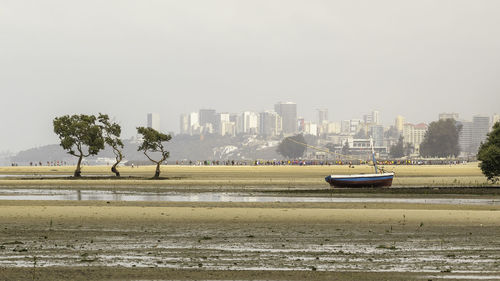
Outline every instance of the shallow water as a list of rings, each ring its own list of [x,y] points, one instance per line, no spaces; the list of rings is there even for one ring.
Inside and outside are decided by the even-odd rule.
[[[251,193],[212,192],[202,193],[154,192],[113,191],[93,190],[42,189],[0,189],[0,200],[71,200],[86,201],[90,200],[103,201],[146,201],[150,202],[154,201],[175,202],[284,202],[329,203],[409,203],[432,204],[484,205],[500,205],[500,200],[496,199],[456,198],[379,198],[333,197],[277,196],[271,196],[263,194]]]

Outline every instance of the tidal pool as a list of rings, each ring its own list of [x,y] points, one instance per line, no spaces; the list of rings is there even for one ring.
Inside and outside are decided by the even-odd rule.
[[[253,193],[220,192],[190,193],[168,192],[146,192],[124,191],[88,190],[49,189],[0,189],[0,200],[71,200],[86,201],[90,200],[101,201],[146,201],[151,202],[155,201],[174,202],[262,202],[266,203],[271,202],[295,202],[318,203],[406,203],[429,204],[447,204],[470,205],[500,205],[500,199],[468,198],[387,198],[337,197],[327,196],[321,197],[299,196],[274,196],[263,194]]]

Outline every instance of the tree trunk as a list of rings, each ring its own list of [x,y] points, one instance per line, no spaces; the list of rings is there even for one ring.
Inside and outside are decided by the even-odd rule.
[[[83,157],[83,155],[80,155],[78,160],[76,169],[74,173],[74,177],[81,177],[81,167],[80,169],[82,159]]]
[[[120,173],[119,172],[116,168],[118,164],[118,162],[114,164],[111,169],[112,172],[115,173],[116,177],[120,177]]]
[[[155,173],[154,178],[159,178],[160,172],[160,162],[157,163],[157,164]]]

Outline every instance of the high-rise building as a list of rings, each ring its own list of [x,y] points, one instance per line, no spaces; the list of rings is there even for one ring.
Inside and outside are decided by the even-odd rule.
[[[318,132],[318,128],[317,124],[310,122],[304,122],[304,128],[303,133],[305,134],[317,136]]]
[[[283,132],[285,135],[289,135],[294,134],[298,131],[297,128],[297,107],[296,103],[290,102],[280,102],[275,105],[275,111],[281,116],[282,120],[282,124]]]
[[[350,132],[350,120],[342,120],[341,125],[341,133],[345,134],[349,134]]]
[[[180,119],[180,134],[187,134],[191,135],[200,133],[199,132],[199,120],[198,113],[196,112],[192,112],[188,114],[181,114]]]
[[[230,122],[230,114],[228,113],[217,113],[216,116],[214,127],[215,132],[221,135],[225,135],[223,133],[223,129],[224,123],[226,123]]]
[[[409,143],[413,145],[415,149],[415,152],[419,153],[420,149],[420,144],[423,142],[425,134],[427,131],[428,127],[426,124],[422,123],[416,125],[408,123],[404,125],[403,132],[404,143]]]
[[[458,120],[459,118],[459,114],[457,113],[440,113],[439,116],[439,120],[443,120],[450,119]]]
[[[372,112],[363,116],[364,118],[364,123],[368,125],[378,125],[379,123],[379,111],[372,111]]]
[[[189,134],[189,127],[190,129],[189,122],[189,114],[181,114],[180,119],[180,134]]]
[[[199,124],[200,126],[204,126],[208,124],[212,124],[212,126],[215,126],[216,118],[216,111],[212,109],[200,109],[199,112]]]
[[[486,138],[490,128],[490,119],[488,116],[474,115],[472,121],[473,125],[472,132],[472,153],[476,154],[478,150],[480,145]]]
[[[157,131],[160,131],[160,117],[158,113],[148,113],[147,116],[147,127],[152,128]]]
[[[403,128],[405,123],[405,118],[403,116],[399,115],[398,115],[395,120],[395,127],[400,134],[403,132]]]
[[[371,130],[370,134],[373,139],[374,143],[374,146],[378,147],[382,147],[384,144],[384,127],[381,125],[373,125],[372,127],[371,125]]]
[[[260,122],[259,126],[260,128],[260,134],[267,137],[280,135],[282,131],[282,119],[280,115],[273,111],[266,111],[260,113]]]
[[[459,142],[460,154],[463,156],[473,154],[472,141],[473,128],[473,124],[471,121],[459,120],[456,124],[461,126],[461,129],[459,135]]]
[[[328,114],[328,109],[326,108],[322,108],[324,109],[318,109],[318,125],[321,125],[325,123],[328,123],[329,119]]]
[[[259,114],[258,114],[254,112],[246,111],[241,114],[241,115],[239,127],[239,132],[247,134],[256,134],[259,130]]]

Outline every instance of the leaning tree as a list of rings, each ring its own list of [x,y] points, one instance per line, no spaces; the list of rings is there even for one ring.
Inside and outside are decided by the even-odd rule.
[[[160,166],[169,156],[169,152],[164,148],[163,142],[167,142],[171,140],[171,135],[159,132],[152,128],[144,127],[137,127],[138,134],[142,135],[142,144],[138,147],[138,151],[143,151],[144,155],[151,161],[156,164],[156,169],[155,173],[154,178],[159,178],[160,172]],[[156,160],[152,159],[150,155],[148,155],[147,151],[154,153],[160,153],[160,160]]]
[[[116,162],[112,165],[111,171],[119,178],[120,174],[117,168],[118,164],[123,160],[123,154],[122,152],[124,145],[120,138],[121,132],[121,127],[119,124],[111,122],[108,115],[99,113],[98,120],[100,124],[102,130],[105,143],[111,147],[113,152],[115,156]]]
[[[104,149],[104,140],[101,128],[96,122],[96,117],[92,115],[82,115],[65,115],[60,117],[56,117],[53,121],[54,132],[59,136],[60,141],[60,145],[72,155],[78,157],[76,169],[74,173],[74,177],[81,177],[81,163],[83,158],[88,156],[95,155],[102,149]]]
[[[289,159],[293,159],[297,158],[302,157],[306,149],[306,141],[303,135],[302,134],[298,134],[298,135],[288,137],[282,140],[282,142],[278,145],[277,150],[278,153],[285,157]]]
[[[479,165],[483,173],[488,179],[494,183],[498,182],[500,175],[500,122],[494,123],[493,129],[488,135],[486,142],[482,143],[479,149],[478,156],[478,160],[481,161]]]

